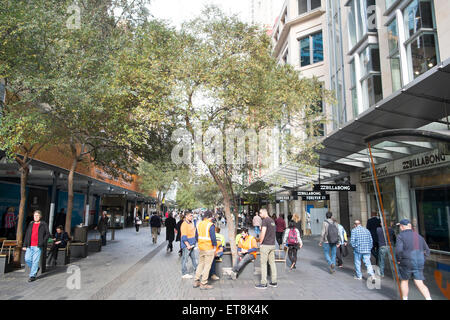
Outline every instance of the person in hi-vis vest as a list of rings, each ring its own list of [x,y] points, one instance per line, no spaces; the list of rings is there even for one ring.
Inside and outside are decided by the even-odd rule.
[[[238,256],[239,256],[237,261],[235,261],[234,266],[230,275],[233,280],[235,280],[238,274],[247,264],[255,259],[257,254],[258,249],[256,240],[253,236],[249,235],[248,228],[242,228],[242,236],[239,241],[238,248]]]
[[[215,254],[217,244],[216,241],[215,227],[212,221],[212,211],[208,211],[204,213],[203,220],[197,224],[197,237],[199,252],[199,264],[198,264],[194,280],[194,288],[200,287],[200,289],[204,290],[213,288],[208,282],[209,273]]]

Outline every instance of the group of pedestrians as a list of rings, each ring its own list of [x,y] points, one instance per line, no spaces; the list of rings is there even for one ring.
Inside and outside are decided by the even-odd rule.
[[[391,265],[395,264],[398,271],[402,295],[402,299],[408,300],[408,283],[410,279],[414,279],[415,284],[421,293],[427,300],[432,300],[428,289],[422,281],[425,280],[423,272],[426,257],[430,255],[430,251],[423,237],[413,230],[409,219],[403,219],[397,224],[401,231],[396,239],[392,224],[387,229],[388,235],[385,236],[381,223],[376,215],[372,215],[367,224],[367,228],[363,227],[359,220],[355,220],[351,231],[350,244],[353,249],[354,263],[355,272],[354,279],[358,280],[362,280],[361,261],[365,264],[369,278],[373,280],[375,276],[375,271],[372,265],[371,259],[371,255],[375,256],[378,266],[380,277],[384,277],[385,263],[385,257],[388,256]],[[345,229],[333,219],[331,212],[326,212],[326,219],[323,223],[319,246],[323,247],[324,255],[328,265],[330,273],[335,273],[336,258],[338,263],[338,267],[342,267],[342,256],[346,256],[348,251],[347,245],[348,245]],[[395,257],[393,258],[390,252],[389,241],[392,246],[395,240]]]

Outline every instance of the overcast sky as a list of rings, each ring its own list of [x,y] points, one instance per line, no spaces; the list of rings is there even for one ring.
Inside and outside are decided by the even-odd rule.
[[[250,22],[250,0],[152,0],[150,7],[151,14],[156,18],[168,20],[173,25],[177,27],[181,26],[182,22],[189,20],[197,15],[201,12],[205,5],[212,4],[216,5],[228,14],[238,14],[243,21]]]

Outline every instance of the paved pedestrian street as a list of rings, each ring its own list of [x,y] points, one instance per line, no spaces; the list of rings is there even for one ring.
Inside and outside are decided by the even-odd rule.
[[[36,299],[55,300],[218,300],[299,300],[307,299],[358,300],[388,300],[397,299],[396,289],[393,281],[388,277],[381,280],[380,289],[368,289],[365,278],[363,281],[353,280],[353,259],[350,255],[345,258],[344,268],[337,270],[335,274],[330,274],[317,240],[305,238],[303,248],[299,250],[297,268],[293,272],[278,266],[278,287],[259,290],[254,288],[255,280],[250,277],[239,278],[234,281],[227,276],[212,282],[214,289],[201,291],[192,287],[193,279],[181,279],[181,259],[178,255],[179,242],[174,242],[174,252],[166,252],[165,229],[163,228],[156,244],[152,244],[150,228],[142,228],[138,235],[133,228],[116,230],[114,241],[110,241],[109,232],[107,245],[98,253],[89,253],[88,258],[73,260],[66,266],[58,266],[39,276],[37,281],[28,284],[28,275],[24,269],[6,274],[0,281],[0,300]],[[417,290],[411,286],[410,299],[422,299]],[[77,270],[79,270],[79,287],[77,287]],[[431,285],[432,279],[427,279],[426,283]],[[438,295],[433,295],[433,299],[441,299]],[[246,268],[254,268],[251,264]],[[190,260],[188,266],[192,269]]]

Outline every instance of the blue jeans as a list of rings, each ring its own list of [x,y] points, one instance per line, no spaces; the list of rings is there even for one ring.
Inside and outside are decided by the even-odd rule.
[[[189,257],[190,257],[194,268],[194,272],[196,270],[198,263],[197,257],[193,247],[190,251],[187,247],[184,247],[182,250],[182,275],[184,275],[188,273],[187,270],[187,265]]]
[[[260,233],[260,227],[259,226],[255,226],[254,229],[256,237],[259,237]]]
[[[379,248],[378,255],[378,265],[380,269],[380,275],[384,275],[385,263],[385,257],[387,253],[387,255],[391,264],[391,269],[392,267],[392,257],[391,255],[389,246],[383,246]]]
[[[354,252],[354,260],[356,275],[358,278],[362,278],[361,265],[361,259],[362,259],[367,269],[368,274],[373,277],[374,273],[370,259],[371,255],[371,253],[362,253]]]
[[[30,272],[29,277],[35,277],[38,269],[42,251],[40,247],[34,246],[32,247],[28,247],[26,250],[25,256],[25,260],[26,264],[30,267],[31,271]]]
[[[325,258],[328,264],[329,265],[334,264],[335,266],[336,262],[336,248],[337,250],[336,244],[323,243],[323,247]],[[330,254],[330,248],[331,250],[331,257]]]

